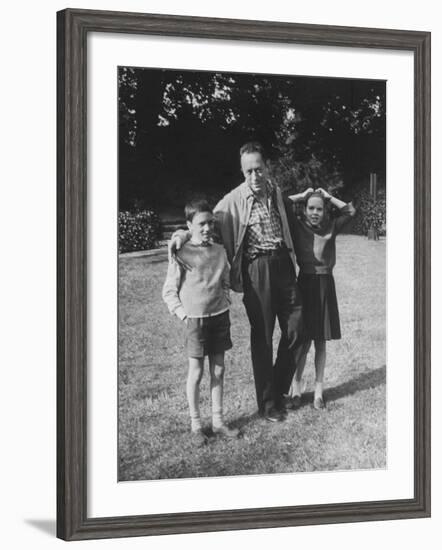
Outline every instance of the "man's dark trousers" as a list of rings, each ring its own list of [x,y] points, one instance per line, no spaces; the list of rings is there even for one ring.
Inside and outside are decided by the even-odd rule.
[[[244,303],[251,326],[251,353],[259,414],[265,414],[282,407],[283,393],[287,393],[295,370],[294,349],[300,339],[302,312],[300,293],[297,284],[293,265],[286,249],[281,249],[268,254],[263,254],[250,261],[244,259],[243,274]],[[280,325],[281,335],[275,364],[273,364],[273,350],[272,342],[276,317]]]

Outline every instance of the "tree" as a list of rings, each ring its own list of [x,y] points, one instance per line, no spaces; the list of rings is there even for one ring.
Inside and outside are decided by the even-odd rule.
[[[241,144],[252,139],[261,141],[273,158],[272,169],[278,180],[286,189],[327,181],[330,185],[347,189],[369,171],[385,174],[385,82],[271,75],[121,68],[119,74],[120,203],[126,204],[135,200],[159,206],[175,201],[182,203],[188,194],[197,191],[216,196],[221,195],[240,181],[238,151]]]

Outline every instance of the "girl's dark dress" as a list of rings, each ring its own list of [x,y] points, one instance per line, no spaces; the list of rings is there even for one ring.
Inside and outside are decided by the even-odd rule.
[[[328,340],[341,338],[339,314],[334,279],[332,273],[336,258],[336,236],[353,215],[355,211],[353,204],[349,203],[342,208],[338,217],[334,219],[325,219],[319,228],[314,227],[303,217],[292,216],[292,231],[297,261],[300,268],[298,279],[298,284],[300,288],[303,304],[304,334],[305,339]]]

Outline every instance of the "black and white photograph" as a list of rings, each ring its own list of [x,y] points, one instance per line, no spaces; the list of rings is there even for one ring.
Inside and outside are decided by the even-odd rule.
[[[115,80],[118,87],[118,481],[126,481],[383,469],[387,468],[386,366],[386,246],[387,242],[386,159],[386,81],[377,80],[252,73],[203,71],[120,66]]]

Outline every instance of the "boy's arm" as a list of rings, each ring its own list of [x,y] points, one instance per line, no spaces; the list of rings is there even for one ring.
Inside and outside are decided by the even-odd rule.
[[[166,278],[162,292],[162,296],[171,314],[175,314],[179,319],[184,320],[186,315],[179,296],[179,292],[183,275],[183,268],[174,262],[169,262]]]

